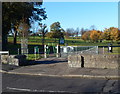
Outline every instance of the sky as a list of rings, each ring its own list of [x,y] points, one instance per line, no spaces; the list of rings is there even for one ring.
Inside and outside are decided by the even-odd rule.
[[[89,28],[93,25],[95,26],[97,30],[104,30],[105,28],[114,27],[118,27],[118,2],[43,2],[42,8],[43,7],[45,7],[48,18],[47,20],[41,22],[47,25],[48,29],[50,29],[50,25],[55,22],[60,22],[62,28],[65,30],[68,28],[72,28],[76,29],[77,27],[87,29],[91,29]]]

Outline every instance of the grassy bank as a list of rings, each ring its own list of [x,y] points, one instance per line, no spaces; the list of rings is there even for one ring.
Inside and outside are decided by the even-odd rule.
[[[106,53],[109,54],[120,54],[120,47],[113,47],[112,49],[112,53]],[[107,52],[108,50],[108,48],[103,49]]]
[[[98,42],[99,43],[94,43],[87,41],[85,42],[84,40],[80,39],[66,38],[65,40],[65,44],[63,45],[76,46],[108,46],[108,43],[111,43],[111,42],[112,41],[108,41],[104,40],[104,41],[100,43]],[[42,38],[40,37],[29,37],[28,40],[28,44],[31,45],[42,45]],[[50,44],[54,44],[54,45],[58,44],[59,40],[58,39],[54,39],[53,37],[53,39],[47,38],[45,38],[45,43],[46,45]],[[8,41],[11,43],[13,43],[13,37],[8,37]],[[113,46],[120,46],[120,44],[116,43],[118,42],[113,42],[113,44],[112,42]],[[20,44],[20,39],[21,38],[17,37],[17,43]]]
[[[81,39],[77,39],[73,38],[75,39],[71,38],[67,38],[66,40],[65,38],[65,44],[61,46],[69,45],[67,46],[108,46],[108,42],[109,43],[112,41],[107,41],[105,40],[101,43],[92,43],[88,41],[86,42]],[[40,53],[43,53],[42,38],[38,37],[29,37],[28,40],[29,57],[28,58],[29,60],[33,60],[35,59],[35,55],[33,54],[34,52],[34,47],[37,46],[39,47],[40,51]],[[7,46],[10,53],[11,54],[17,55],[18,53],[18,47],[19,49],[21,48],[20,39],[21,38],[17,37],[17,45],[13,45],[13,37],[8,37],[8,40],[9,44]],[[45,38],[45,44],[48,45],[48,44],[53,45],[51,44],[57,45],[59,41],[58,39],[53,39]],[[113,53],[107,53],[110,54],[120,54],[120,47],[113,47]],[[115,46],[120,46],[120,44],[116,43],[118,42],[113,42],[112,45]],[[108,49],[106,47],[105,49],[106,53]],[[41,59],[41,56],[40,57]]]

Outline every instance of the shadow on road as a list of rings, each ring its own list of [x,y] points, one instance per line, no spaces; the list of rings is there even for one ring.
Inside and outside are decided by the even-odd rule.
[[[13,70],[17,68],[21,68],[23,66],[35,65],[40,64],[48,64],[61,63],[68,62],[68,60],[66,59],[61,59],[57,58],[59,59],[41,59],[36,61],[32,60],[31,62],[31,60],[27,60],[24,62],[20,63],[20,65],[18,66],[6,64],[2,64],[1,68],[2,66],[2,70],[6,71]]]
[[[26,64],[30,65],[43,64],[48,64],[61,63],[68,62],[68,60],[66,59],[57,59],[53,60],[44,60],[36,61],[32,61]]]

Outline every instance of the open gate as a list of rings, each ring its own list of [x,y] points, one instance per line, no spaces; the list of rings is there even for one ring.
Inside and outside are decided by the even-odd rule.
[[[50,57],[48,58],[53,57],[61,57],[59,56],[60,54],[60,46],[58,45],[54,46],[56,45],[45,45],[44,48],[44,57],[46,58]]]

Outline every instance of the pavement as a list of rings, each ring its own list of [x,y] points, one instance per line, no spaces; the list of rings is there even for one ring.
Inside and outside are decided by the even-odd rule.
[[[33,62],[30,63],[30,65],[24,66],[20,66],[4,65],[0,65],[2,66],[2,70],[0,70],[0,72],[5,73],[12,74],[27,75],[38,76],[42,76],[59,77],[72,77],[89,78],[95,78],[112,79],[120,79],[120,77],[119,73],[120,69],[108,69],[92,68],[72,68],[68,66],[68,63],[66,58],[51,58],[43,59],[45,58],[38,60],[37,60]]]

